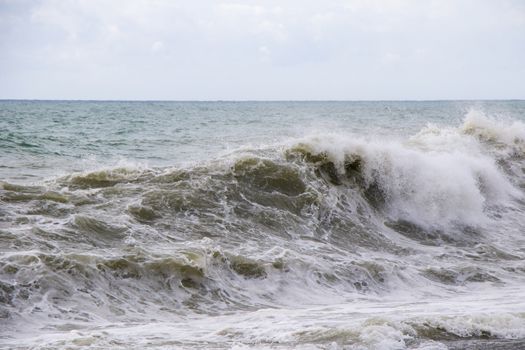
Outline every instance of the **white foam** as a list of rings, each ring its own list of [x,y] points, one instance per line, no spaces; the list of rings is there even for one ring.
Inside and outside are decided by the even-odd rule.
[[[467,114],[460,129],[463,133],[473,135],[481,140],[499,143],[518,149],[522,151],[525,150],[525,123],[515,120],[501,118],[497,119],[493,117],[488,116],[481,111],[472,108]]]
[[[53,347],[68,347],[81,344],[103,347],[118,344],[140,348],[147,346],[160,349],[169,348],[175,344],[182,347],[204,346],[208,347],[265,348],[271,345],[275,348],[312,348],[349,349],[361,349],[384,350],[407,349],[413,340],[421,341],[416,348],[423,350],[439,350],[446,349],[439,336],[443,332],[468,339],[472,336],[481,339],[487,334],[498,339],[523,339],[525,335],[525,324],[523,291],[519,288],[499,288],[446,298],[419,300],[391,300],[385,299],[378,301],[356,300],[350,303],[298,309],[283,308],[231,313],[218,316],[192,316],[165,322],[154,322],[146,324],[112,324],[110,328],[102,325],[86,329],[26,336],[24,344]],[[436,330],[435,339],[421,338],[420,330],[430,328]]]
[[[440,128],[431,124],[406,141],[378,139],[367,139],[357,136],[334,134],[312,135],[299,141],[311,148],[313,153],[326,153],[338,167],[340,172],[344,172],[344,162],[346,158],[359,156],[363,161],[363,171],[367,184],[378,184],[383,192],[387,203],[387,213],[390,218],[407,220],[426,226],[444,226],[454,223],[469,225],[481,225],[487,220],[486,210],[492,206],[507,203],[513,198],[522,196],[497,164],[497,160],[485,150],[479,140],[463,133],[464,128]],[[473,117],[467,117],[467,121]]]

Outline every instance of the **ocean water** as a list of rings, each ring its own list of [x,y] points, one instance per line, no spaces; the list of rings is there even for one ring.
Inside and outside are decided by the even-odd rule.
[[[138,102],[0,101],[0,348],[11,349],[231,349],[519,349],[525,347],[525,101],[357,102]]]

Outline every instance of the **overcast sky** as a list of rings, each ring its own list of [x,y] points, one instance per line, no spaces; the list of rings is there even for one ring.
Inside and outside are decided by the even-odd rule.
[[[440,0],[430,1],[414,0],[368,1],[360,0],[222,1],[116,0],[0,0],[0,98],[57,99],[256,100],[298,100],[448,99],[525,98],[525,0]]]

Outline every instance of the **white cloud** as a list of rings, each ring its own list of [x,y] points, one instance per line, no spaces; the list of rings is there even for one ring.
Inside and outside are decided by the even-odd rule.
[[[381,62],[385,64],[393,64],[400,61],[401,60],[401,56],[399,54],[390,52],[388,52],[381,57]]]
[[[522,63],[525,59],[525,4],[516,0],[423,0],[352,0],[300,1],[255,0],[220,2],[209,0],[191,1],[151,0],[75,0],[65,1],[55,0],[21,1],[0,0],[0,72],[3,82],[0,86],[0,97],[59,98],[266,99],[321,98],[338,99],[524,97],[525,77]],[[401,82],[394,88],[385,83],[385,79]],[[148,89],[134,81],[150,82]],[[424,90],[419,82],[423,79],[427,83]]]
[[[159,52],[163,50],[164,49],[164,45],[162,41],[157,41],[155,42],[154,42],[151,48],[153,52]]]
[[[260,58],[261,62],[268,62],[270,61],[271,53],[270,49],[268,47],[264,46],[260,46],[258,50],[260,54]]]

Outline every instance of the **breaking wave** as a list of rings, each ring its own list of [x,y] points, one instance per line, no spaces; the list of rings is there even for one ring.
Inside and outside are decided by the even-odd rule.
[[[407,139],[382,139],[362,135],[316,134],[259,149],[236,151],[214,160],[182,168],[121,167],[67,175],[32,186],[0,183],[0,241],[10,252],[3,254],[0,263],[0,316],[7,325],[43,322],[58,330],[66,323],[76,330],[94,322],[165,322],[178,315],[219,315],[224,312],[320,305],[347,302],[364,297],[387,298],[398,295],[445,296],[474,289],[481,283],[492,286],[513,285],[524,278],[523,251],[516,242],[523,242],[519,223],[525,219],[525,203],[523,198],[525,125],[517,121],[502,122],[471,111],[459,128],[429,125]],[[269,342],[283,341],[287,344],[335,342],[377,346],[379,337],[406,346],[425,348],[463,339],[523,339],[524,317],[510,311],[493,318],[482,314],[474,318],[455,314],[449,318],[412,316],[399,320],[365,320],[359,331],[318,329],[296,333],[288,340],[265,339]]]

